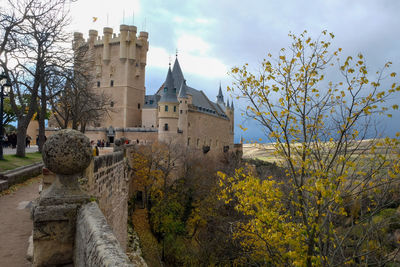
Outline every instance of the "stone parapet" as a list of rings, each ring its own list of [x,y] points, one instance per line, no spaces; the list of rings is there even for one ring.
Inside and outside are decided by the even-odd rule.
[[[127,256],[123,251],[111,228],[108,224],[104,216],[95,202],[91,202],[82,206],[77,215],[77,225],[75,241],[75,245],[74,262],[75,266],[95,267],[110,266],[145,266],[139,262],[134,265],[130,262]]]

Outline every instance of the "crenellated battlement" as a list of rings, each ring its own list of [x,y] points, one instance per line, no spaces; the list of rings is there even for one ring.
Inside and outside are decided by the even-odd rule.
[[[120,45],[119,58],[124,59],[137,60],[136,56],[137,54],[137,49],[144,49],[147,53],[148,47],[148,32],[142,31],[137,36],[137,27],[132,25],[128,25],[122,24],[120,27],[120,33],[114,33],[112,28],[108,27],[104,27],[102,36],[98,35],[98,30],[89,30],[89,37],[85,40],[82,33],[78,32],[74,32],[74,44],[79,46],[88,44],[91,48],[96,48],[103,47],[103,60],[110,60],[110,45]],[[145,63],[146,56],[143,57],[143,51],[140,55],[140,63]]]

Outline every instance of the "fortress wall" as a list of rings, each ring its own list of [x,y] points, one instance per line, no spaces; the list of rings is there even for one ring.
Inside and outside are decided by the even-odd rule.
[[[77,218],[77,223],[75,239],[74,260],[74,266],[146,266],[144,260],[140,257],[136,257],[137,261],[132,264],[125,253],[121,249],[118,242],[113,233],[104,216],[96,203],[92,202],[85,205],[78,211]]]
[[[119,138],[124,137],[130,140],[132,142],[130,143],[135,143],[138,139],[139,141],[139,143],[142,144],[152,143],[158,140],[158,132],[138,132],[134,131],[130,132],[127,131],[123,132],[116,131],[116,138]]]
[[[191,124],[188,127],[188,132],[187,136],[190,138],[189,147],[194,148],[202,149],[203,145],[210,146],[210,150],[208,153],[216,156],[221,153],[223,153],[223,147],[230,145],[230,151],[233,147],[233,134],[226,134],[230,132],[230,121],[225,119],[202,113],[201,112],[189,111],[188,116],[188,122]],[[187,146],[187,140],[183,143]],[[199,142],[197,146],[197,139]]]
[[[94,158],[94,159],[86,170],[84,176],[87,180],[81,188],[89,195],[97,198],[98,204],[108,223],[111,227],[122,248],[126,250],[127,240],[127,230],[128,208],[128,191],[130,174],[126,172],[123,152],[116,152],[99,156]]]

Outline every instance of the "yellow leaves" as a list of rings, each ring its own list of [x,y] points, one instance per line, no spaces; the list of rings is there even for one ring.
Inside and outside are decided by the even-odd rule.
[[[390,75],[391,77],[395,77],[396,75],[395,71],[394,73],[393,71]]]
[[[395,110],[396,110],[400,107],[396,104],[391,107]]]
[[[241,125],[238,126],[244,131],[245,131],[249,128],[245,128]]]
[[[301,56],[301,52],[299,52],[296,54],[296,58],[297,56],[298,58]]]

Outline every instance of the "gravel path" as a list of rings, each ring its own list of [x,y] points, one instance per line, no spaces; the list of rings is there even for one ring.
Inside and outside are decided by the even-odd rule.
[[[16,267],[31,266],[30,262],[26,260],[26,254],[28,246],[28,239],[31,234],[33,225],[30,216],[30,202],[39,196],[38,191],[38,187],[40,183],[40,179],[35,179],[33,183],[19,187],[15,192],[0,197],[0,266],[9,267]]]

